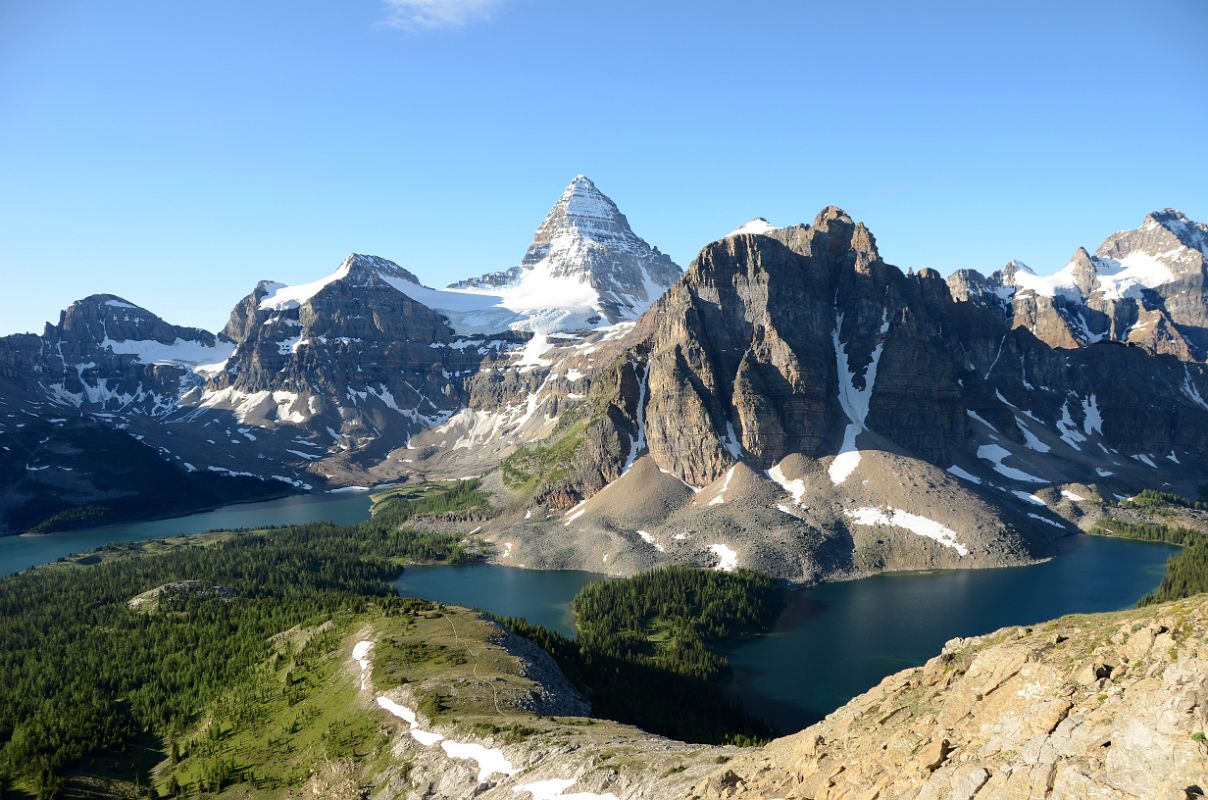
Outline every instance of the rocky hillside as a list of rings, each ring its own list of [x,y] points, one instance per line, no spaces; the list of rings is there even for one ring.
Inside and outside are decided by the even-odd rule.
[[[377,646],[382,632],[365,630],[343,656],[350,669],[336,680],[359,684],[358,701],[390,731],[388,759],[369,759],[361,770],[337,761],[311,773],[314,794],[354,798],[366,784],[399,796],[434,798],[579,798],[583,800],[769,800],[1039,798],[1050,800],[1192,798],[1208,783],[1208,638],[1208,597],[1201,596],[1143,610],[1064,618],[1029,628],[1009,628],[979,637],[953,640],[924,666],[896,673],[811,727],[758,748],[695,746],[651,736],[628,726],[580,717],[586,709],[551,662],[521,639],[484,636],[483,623],[462,610],[447,608],[447,617],[421,621],[407,636],[424,635],[428,647],[467,649],[472,658],[452,660],[452,667],[410,669],[418,677],[396,689],[383,677],[388,653],[400,651],[398,640]],[[446,709],[435,715],[421,710],[430,696],[445,697]]]
[[[897,673],[812,727],[731,761],[687,795],[694,798],[911,798],[1043,798],[1047,800],[1199,798],[1208,782],[1208,638],[1208,597],[1201,597],[1119,614],[1068,617],[1030,628],[1006,629],[986,636],[953,640],[923,667]]]

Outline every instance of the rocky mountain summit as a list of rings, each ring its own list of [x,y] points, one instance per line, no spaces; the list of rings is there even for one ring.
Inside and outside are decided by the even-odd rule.
[[[598,327],[636,318],[679,277],[681,270],[670,258],[636,235],[614,202],[602,193],[587,176],[576,176],[544,218],[519,266],[451,284],[450,288],[502,294],[505,305],[525,313],[529,329],[543,331]]]
[[[147,310],[114,295],[100,294],[81,299],[62,311],[58,324],[47,324],[42,335],[22,334],[0,339],[0,378],[23,384],[30,392],[69,408],[87,407],[96,412],[132,412],[162,417],[174,409],[180,394],[199,384],[229,356],[234,346],[230,341],[203,330],[172,325]]]
[[[1042,278],[1021,262],[1013,261],[987,278],[969,269],[956,272],[948,280],[953,296],[999,311],[1014,326],[1025,327],[1053,347],[1074,348],[1102,341],[1117,341],[1136,345],[1154,353],[1166,353],[1185,360],[1203,362],[1208,356],[1208,305],[1205,301],[1208,251],[1208,226],[1190,220],[1175,209],[1148,214],[1139,229],[1117,232],[1105,240],[1093,255],[1080,247],[1062,270]]]

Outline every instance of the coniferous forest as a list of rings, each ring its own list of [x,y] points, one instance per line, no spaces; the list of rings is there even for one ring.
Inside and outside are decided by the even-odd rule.
[[[475,557],[455,534],[412,531],[406,523],[423,514],[462,513],[481,507],[483,496],[472,481],[381,503],[372,520],[356,525],[315,524],[259,531],[210,534],[164,541],[112,544],[86,556],[30,570],[0,580],[0,729],[0,789],[15,782],[45,799],[60,795],[66,774],[86,760],[149,738],[167,752],[221,696],[273,653],[272,636],[298,626],[309,626],[401,602],[391,584],[405,562],[461,562]],[[728,639],[768,628],[781,606],[779,589],[769,577],[746,571],[726,574],[671,567],[629,579],[590,585],[574,601],[581,642],[516,619],[508,623],[551,653],[567,673],[592,699],[595,714],[689,740],[749,742],[771,735],[769,730],[720,695],[718,683],[728,668],[714,648]]]

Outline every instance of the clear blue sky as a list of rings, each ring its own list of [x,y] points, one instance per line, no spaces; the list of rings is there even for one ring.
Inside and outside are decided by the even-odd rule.
[[[262,277],[297,283],[327,274],[351,250],[391,257],[433,285],[517,263],[544,212],[576,173],[586,173],[618,203],[638,233],[686,266],[701,246],[755,215],[779,224],[810,220],[825,204],[839,204],[871,227],[887,260],[902,266],[993,270],[1016,257],[1045,272],[1061,266],[1078,244],[1094,248],[1111,231],[1137,225],[1148,210],[1172,205],[1201,220],[1208,217],[1208,3],[1198,0],[1059,2],[829,2],[736,0],[571,2],[567,0],[228,0],[0,1],[0,333],[37,329],[73,299],[104,290],[121,295],[177,323],[219,328],[233,305]]]

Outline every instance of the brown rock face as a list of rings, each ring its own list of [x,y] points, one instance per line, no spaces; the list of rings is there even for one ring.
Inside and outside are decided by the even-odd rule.
[[[970,411],[998,425],[998,435],[1023,445],[1013,411],[1001,398],[1015,397],[1045,424],[1091,430],[1099,423],[1087,407],[1100,406],[1105,446],[1129,453],[1168,452],[1172,447],[1208,445],[1208,408],[1195,401],[1204,370],[1105,343],[1088,348],[1080,337],[1094,311],[1083,308],[1074,327],[1064,297],[1016,296],[1014,322],[1004,321],[994,284],[967,272],[954,281],[959,295],[979,302],[955,302],[945,282],[930,269],[908,275],[880,260],[872,234],[841,211],[828,206],[811,225],[776,229],[769,235],[737,234],[707,246],[685,275],[639,323],[632,337],[649,350],[645,417],[646,443],[659,466],[696,487],[715,481],[740,456],[754,467],[766,469],[793,452],[818,458],[837,452],[848,425],[875,432],[905,452],[945,468],[970,448]],[[1074,271],[1083,283],[1097,279],[1084,250],[1084,269]],[[1076,457],[1081,450],[1075,440],[1068,453]],[[1128,318],[1103,324],[1133,324]]]
[[[768,468],[792,452],[814,456],[833,451],[850,417],[840,404],[840,378],[836,342],[843,351],[855,391],[868,390],[875,371],[876,388],[865,411],[869,427],[909,430],[904,439],[935,459],[943,459],[952,438],[963,433],[963,414],[956,401],[948,359],[935,348],[939,330],[926,305],[934,299],[947,302],[947,290],[933,273],[910,278],[881,261],[871,234],[840,210],[828,206],[811,225],[777,230],[775,236],[735,235],[707,246],[681,282],[670,289],[652,312],[657,324],[652,334],[646,423],[649,448],[661,467],[698,486],[716,479],[735,460],[736,442],[752,463]]]

